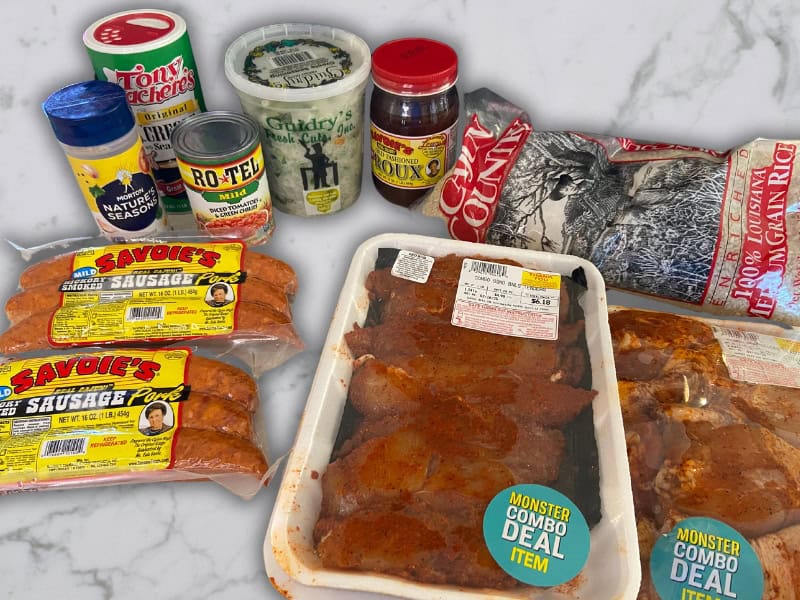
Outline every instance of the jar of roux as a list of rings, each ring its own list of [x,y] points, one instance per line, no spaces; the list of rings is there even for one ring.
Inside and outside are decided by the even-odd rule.
[[[372,75],[374,83],[370,107],[372,180],[379,193],[390,202],[407,207],[433,187],[455,162],[456,129],[459,113],[459,101],[456,83],[458,72],[458,58],[454,50],[446,44],[434,40],[419,38],[406,38],[387,42],[376,49],[372,57]]]

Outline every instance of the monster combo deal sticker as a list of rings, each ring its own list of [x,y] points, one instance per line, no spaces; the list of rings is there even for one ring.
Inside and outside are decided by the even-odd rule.
[[[660,537],[656,542],[650,558],[650,568],[653,582],[661,600],[754,600],[762,598],[764,587],[764,576],[758,557],[746,539],[734,529],[722,522],[709,518],[696,517],[683,520],[677,524],[669,534]]]
[[[494,497],[484,513],[483,532],[488,550],[499,566],[507,573],[518,580],[530,585],[542,587],[556,586],[572,579],[582,570],[588,558],[590,547],[590,533],[585,519],[574,503],[558,491],[540,485],[524,484],[507,488]]]
[[[178,244],[128,244],[90,248],[76,253],[73,264],[73,277],[60,285],[61,303],[50,321],[49,340],[52,345],[89,345],[120,341],[169,341],[231,333],[235,327],[240,285],[245,281],[246,274],[242,269],[243,244],[239,242],[212,242],[200,245]]]

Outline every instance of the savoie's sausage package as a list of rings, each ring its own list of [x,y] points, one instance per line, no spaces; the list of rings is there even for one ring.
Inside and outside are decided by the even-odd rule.
[[[229,363],[204,357],[188,347],[113,349],[75,353],[46,353],[34,358],[3,359],[0,363],[0,493],[132,483],[212,479],[243,498],[252,498],[271,477],[263,442],[255,427],[258,392],[255,380],[245,371]]]
[[[797,198],[800,185],[794,169],[798,164],[798,141],[757,139],[726,152],[662,143],[647,143],[625,138],[565,131],[535,131],[526,112],[485,88],[465,95],[467,122],[461,154],[453,170],[445,176],[423,202],[423,212],[445,218],[452,238],[575,255],[588,259],[598,267],[608,285],[687,304],[711,313],[760,317],[800,325],[800,225]]]
[[[0,354],[19,355],[46,349],[97,346],[130,346],[182,344],[187,342],[220,355],[232,354],[242,361],[257,375],[282,363],[304,347],[293,326],[290,301],[297,289],[296,274],[287,263],[251,250],[240,240],[198,237],[186,239],[141,240],[120,245],[92,240],[51,244],[37,252],[23,251],[39,259],[20,274],[20,291],[5,303],[10,327],[0,334]]]
[[[272,476],[255,415],[259,398],[255,375],[279,365],[303,348],[293,326],[290,301],[297,289],[296,273],[285,262],[251,251],[241,240],[200,237],[168,238],[112,244],[94,239],[68,240],[21,251],[33,263],[19,275],[19,291],[8,299],[5,307],[10,326],[0,334],[0,494],[30,490],[143,482],[212,479],[245,499],[254,496]]]

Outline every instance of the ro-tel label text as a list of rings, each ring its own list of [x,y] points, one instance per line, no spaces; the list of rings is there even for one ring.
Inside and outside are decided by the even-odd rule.
[[[24,487],[29,482],[142,470],[165,469],[171,464],[173,436],[180,424],[181,404],[189,395],[186,373],[191,353],[188,349],[176,348],[167,350],[124,350],[60,356],[14,361],[0,365],[0,486],[11,483]]]
[[[585,518],[572,501],[558,491],[540,485],[522,484],[505,489],[494,497],[484,513],[483,530],[486,545],[497,564],[508,574],[526,584],[543,587],[555,586],[570,580],[582,570],[588,558],[590,547],[590,534]]]
[[[235,160],[217,165],[197,164],[178,158],[178,164],[194,214],[201,226],[207,229],[212,229],[216,226],[236,227],[243,223],[251,223],[251,229],[262,229],[262,235],[257,231],[253,234],[255,238],[263,239],[263,232],[272,232],[272,204],[264,166],[262,147],[259,143],[252,151]]]
[[[670,533],[662,536],[657,540],[650,557],[650,570],[654,586],[662,600],[749,600],[763,597],[764,581],[762,568],[755,552],[744,537],[731,527],[715,519],[696,517],[680,521]]]
[[[182,244],[129,244],[90,248],[75,254],[72,272],[89,275],[64,281],[60,287],[61,301],[51,320],[48,339],[52,345],[76,346],[131,341],[169,341],[227,334],[234,330],[241,286],[247,277],[242,267],[243,242],[208,242],[202,246]]]

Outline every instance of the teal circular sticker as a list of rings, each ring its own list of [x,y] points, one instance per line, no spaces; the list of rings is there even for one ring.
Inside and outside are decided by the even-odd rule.
[[[745,538],[734,529],[722,522],[710,518],[694,517],[679,522],[668,535],[663,535],[657,540],[650,557],[650,571],[655,588],[662,600],[739,600],[762,598],[764,583],[762,567],[756,554]]]
[[[555,586],[570,580],[580,572],[588,558],[590,546],[590,533],[585,518],[572,501],[558,491],[539,485],[525,484],[510,487],[497,494],[489,504],[484,514],[483,527],[484,538],[489,552],[500,567],[507,573],[518,580],[530,585],[542,587]]]

